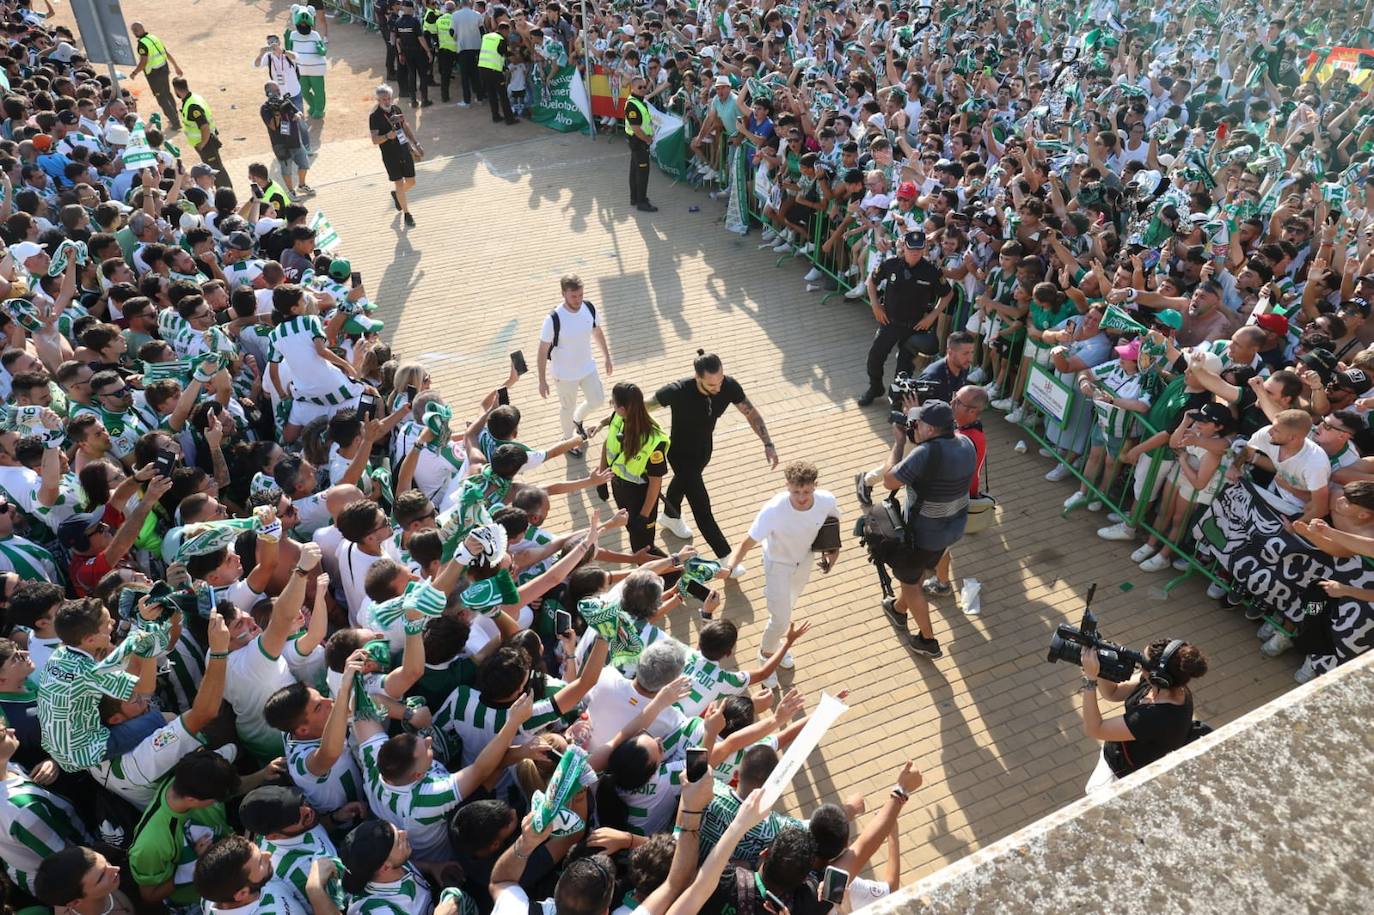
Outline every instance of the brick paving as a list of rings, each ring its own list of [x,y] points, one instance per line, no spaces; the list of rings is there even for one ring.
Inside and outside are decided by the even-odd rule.
[[[626,204],[627,157],[623,143],[492,124],[485,110],[436,107],[419,112],[420,135],[432,158],[421,165],[412,210],[420,225],[406,233],[391,207],[379,157],[366,140],[364,122],[382,58],[376,34],[331,22],[330,113],[312,186],[377,301],[394,351],[424,363],[459,415],[471,415],[479,396],[504,379],[509,351],[522,348],[533,364],[540,321],[557,300],[560,274],[580,273],[606,324],[616,364],[614,380],[634,380],[647,391],[688,372],[697,346],[718,352],[765,417],[781,458],[815,460],[851,522],[857,507],[849,484],[854,473],[880,461],[889,443],[884,410],[855,408],[872,321],[867,307],[804,293],[800,261],[774,267],[774,255],[720,229],[721,205],[654,172],[649,191],[661,212],[639,215]],[[952,597],[935,601],[935,628],[947,655],[934,663],[912,655],[882,616],[874,571],[851,544],[830,576],[814,575],[797,614],[815,623],[781,682],[802,687],[811,699],[848,687],[851,709],[834,727],[783,803],[794,813],[860,791],[878,805],[903,759],[916,758],[927,782],[901,820],[904,881],[909,882],[1078,798],[1094,762],[1095,744],[1082,735],[1075,694],[1077,670],[1044,662],[1053,626],[1079,618],[1088,584],[1099,583],[1095,605],[1107,636],[1135,647],[1156,636],[1181,635],[1205,647],[1214,670],[1197,688],[1198,715],[1214,723],[1228,721],[1289,688],[1298,659],[1264,660],[1252,625],[1206,598],[1201,584],[1186,581],[1166,600],[1156,591],[1170,576],[1142,573],[1125,558],[1132,545],[1105,543],[1092,534],[1102,515],[1058,516],[1069,486],[1040,479],[1050,462],[1011,450],[1019,432],[989,413],[991,491],[1001,500],[1000,525],[956,546],[955,574],[983,582],[982,615],[963,616]],[[248,64],[263,35],[283,28],[288,4],[198,0],[180,6],[191,20],[169,21],[165,3],[126,0],[125,11],[164,39],[225,124],[232,172],[242,187],[244,163],[267,150],[256,115],[262,75]],[[759,504],[783,485],[742,416],[733,412],[718,425],[714,459],[706,475],[719,522],[732,542],[743,535]],[[766,616],[758,555],[744,580],[727,584],[725,614],[742,625],[738,660],[751,665]],[[555,403],[541,403],[531,374],[512,393],[526,415],[521,438],[537,445],[557,438]],[[590,492],[557,500],[552,524],[581,523],[600,503]],[[667,621],[671,635],[695,642],[695,615],[683,610]],[[583,463],[555,461],[533,480],[581,477]]]

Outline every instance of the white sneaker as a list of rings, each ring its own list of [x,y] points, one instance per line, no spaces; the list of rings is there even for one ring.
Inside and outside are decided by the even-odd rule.
[[[976,366],[970,372],[967,380],[969,384],[980,385],[984,384],[987,379],[987,371],[981,366]]]
[[[1088,500],[1087,494],[1081,491],[1077,491],[1072,494],[1064,501],[1063,506],[1064,511],[1069,512],[1086,504]]]
[[[1304,664],[1295,672],[1294,677],[1295,681],[1300,684],[1304,684],[1312,680],[1318,675],[1310,656],[1304,660]]]
[[[1051,482],[1057,482],[1065,480],[1071,476],[1069,467],[1065,464],[1057,464],[1057,465],[1044,475],[1044,479]]]
[[[818,266],[813,268],[802,278],[808,283],[820,280],[824,275]]]
[[[771,690],[779,688],[779,679],[776,671],[763,680],[763,686],[767,689]]]
[[[995,381],[985,386],[984,390],[990,400],[1002,400],[1002,392],[1000,387]]]
[[[1122,522],[1116,524],[1098,529],[1097,536],[1103,540],[1128,542],[1134,540],[1136,535],[1135,529]]]
[[[763,231],[761,236],[763,241],[768,242],[774,242],[777,237],[776,231],[771,228],[765,228]]]
[[[861,271],[858,264],[852,264],[845,273],[845,276],[859,276]]]
[[[815,248],[814,243],[806,243],[796,252],[796,256],[801,257],[807,256],[814,252]]]
[[[1098,512],[1102,511],[1104,507],[1104,503],[1094,500],[1087,505],[1087,509],[1091,512]]]
[[[795,661],[790,652],[785,652],[779,666],[780,669],[791,670],[795,668]],[[765,654],[763,650],[760,650],[758,656],[760,663],[766,663],[767,659],[771,657],[771,653]]]
[[[809,282],[805,284],[804,290],[806,293],[810,293],[821,290],[824,288],[823,284],[817,283],[811,283]]]
[[[1173,568],[1178,571],[1187,571],[1190,567],[1186,559],[1179,558],[1175,558],[1172,564]]]
[[[1266,641],[1272,637],[1276,631],[1272,623],[1265,621],[1258,629],[1256,635],[1260,641]]]
[[[777,244],[773,246],[772,250],[776,253],[784,253],[792,251],[792,245],[788,240],[784,238]]]
[[[1154,555],[1158,548],[1150,544],[1144,544],[1130,554],[1130,560],[1134,563],[1139,564]]]
[[[669,517],[666,514],[659,517],[658,522],[660,527],[677,537],[682,539],[686,539],[692,537],[692,532],[690,528],[683,517],[679,516],[675,518]]]
[[[992,400],[989,404],[993,409],[1006,412],[1012,410],[1015,405],[1011,397]]]
[[[1281,655],[1293,646],[1292,637],[1281,631],[1275,631],[1271,637],[1261,646],[1261,653],[1267,657],[1274,658]]]
[[[1021,422],[1023,418],[1023,411],[1021,407],[1017,406],[1009,412],[1003,417],[1006,422],[1015,424]]]
[[[747,566],[743,563],[738,563],[730,569],[729,578],[736,579],[743,577],[747,571]]]
[[[1056,456],[1054,452],[1046,448],[1042,447],[1037,450],[1038,455],[1045,458],[1051,458]]]
[[[455,103],[455,107],[462,108],[468,108],[472,106],[467,102],[460,101]]]
[[[1170,567],[1172,560],[1162,551],[1150,557],[1139,564],[1139,568],[1143,571],[1148,572],[1155,572],[1162,571]]]
[[[865,296],[867,291],[865,285],[856,285],[849,290],[844,294],[844,298],[851,300],[857,300]]]
[[[1206,591],[1207,597],[1215,600],[1219,600],[1225,597],[1228,592],[1225,588],[1214,582],[1210,582]]]
[[[1113,511],[1108,513],[1107,518],[1108,521],[1118,525],[1126,519],[1118,513]]]
[[[724,198],[728,193],[727,189],[709,192],[708,195],[709,199],[713,200],[718,200]]]
[[[771,249],[779,243],[780,237],[775,233],[770,236],[765,235],[762,243],[756,246],[758,250]]]

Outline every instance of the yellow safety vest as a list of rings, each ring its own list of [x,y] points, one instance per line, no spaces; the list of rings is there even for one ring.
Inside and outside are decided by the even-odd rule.
[[[439,10],[431,8],[425,10],[423,18],[422,27],[423,31],[430,34],[437,34],[438,28],[438,21],[441,14]]]
[[[445,13],[437,19],[437,35],[438,45],[441,50],[454,51],[458,50],[456,38],[451,31],[453,15],[449,13]]]
[[[274,180],[263,191],[263,199],[273,203],[280,213],[281,208],[291,203],[291,198],[280,184]]]
[[[639,112],[641,119],[640,128],[646,136],[652,137],[653,129],[650,110],[644,102],[631,95],[626,97],[626,108],[625,131],[628,136],[635,136],[628,116],[631,106]]]
[[[213,135],[216,131],[216,124],[210,108],[203,98],[196,93],[190,93],[182,101],[180,112],[184,132],[188,141],[194,146],[199,144],[201,140],[201,129],[199,125],[193,122],[187,111],[194,105],[200,107],[204,114],[208,130]]]
[[[498,45],[504,39],[498,32],[490,32],[483,35],[477,67],[499,71],[504,69],[505,59],[498,51]]]
[[[638,452],[627,457],[622,452],[623,417],[617,415],[612,419],[606,444],[608,464],[615,475],[631,483],[646,483],[645,470],[649,464],[660,465],[665,461],[670,440],[668,436],[655,426]]]
[[[144,72],[167,66],[168,60],[165,46],[158,38],[146,32],[139,40],[139,44],[145,48],[147,59]]]

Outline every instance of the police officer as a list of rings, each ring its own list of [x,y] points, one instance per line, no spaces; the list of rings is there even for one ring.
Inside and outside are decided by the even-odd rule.
[[[136,48],[140,61],[131,75],[132,80],[142,71],[146,77],[152,92],[168,121],[169,133],[181,130],[178,106],[170,87],[170,69],[175,69],[177,76],[183,76],[182,70],[161,40],[147,32],[142,22],[131,23],[130,30],[136,38]]]
[[[650,112],[643,98],[647,84],[643,77],[635,77],[631,83],[631,92],[625,102],[624,125],[630,149],[630,180],[631,204],[641,211],[656,212],[657,208],[650,203],[647,194],[650,165],[650,150],[653,129]]]
[[[422,28],[426,44],[431,53],[431,63],[438,50],[438,37],[439,33],[438,24],[442,11],[437,0],[423,0],[424,4],[422,19]],[[432,70],[431,66],[430,78],[433,82]]]
[[[180,100],[180,115],[186,138],[196,150],[203,162],[216,171],[215,182],[218,187],[232,187],[232,183],[221,159],[220,152],[222,148],[212,111],[204,99],[198,94],[191,91],[186,78],[178,77],[172,81],[173,92]]]
[[[397,47],[401,92],[409,95],[412,108],[422,104],[417,99],[417,92],[423,100],[423,105],[428,106],[432,104],[428,94],[432,52],[424,41],[422,21],[416,16],[414,3],[409,0],[403,0],[400,14],[393,23],[393,34]]]
[[[912,373],[915,353],[934,355],[939,343],[930,330],[953,296],[953,291],[944,278],[939,267],[925,259],[926,239],[924,231],[914,230],[904,234],[902,254],[884,260],[867,279],[867,293],[878,327],[867,358],[868,389],[858,398],[859,407],[866,407],[884,392],[883,376],[886,360],[894,347],[898,347],[897,372]],[[878,297],[880,285],[883,289],[881,304]]]
[[[397,51],[394,32],[395,22],[399,17],[399,6],[397,0],[378,0],[375,6],[375,12],[378,30],[384,42],[386,53],[386,68],[388,80],[398,80]]]
[[[623,382],[613,386],[611,402],[615,412],[610,421],[599,470],[612,469],[611,494],[617,507],[625,509],[630,514],[627,529],[632,552],[649,547],[657,555],[664,555],[654,545],[659,494],[668,468],[667,457],[669,438],[651,417],[645,405],[641,390],[633,383]]]
[[[449,86],[458,58],[458,44],[453,28],[453,19],[456,8],[455,0],[447,0],[437,21],[437,57],[440,89],[442,102],[450,102]]]
[[[477,65],[482,78],[483,90],[490,104],[493,123],[504,119],[507,124],[514,124],[518,121],[513,112],[506,86],[505,68],[511,25],[509,20],[504,18],[496,24],[496,29],[483,35]]]

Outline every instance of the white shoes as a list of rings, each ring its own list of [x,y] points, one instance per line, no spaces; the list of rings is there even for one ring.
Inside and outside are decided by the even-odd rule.
[[[1013,400],[1009,397],[991,400],[989,406],[996,410],[1005,412],[1010,411],[1015,407]]]
[[[1088,495],[1081,491],[1076,491],[1067,498],[1063,504],[1064,511],[1071,511],[1085,505],[1088,501]]]
[[[1130,560],[1134,563],[1139,564],[1154,555],[1157,548],[1149,544],[1144,544],[1130,554]]]
[[[779,667],[781,669],[791,670],[795,668],[795,661],[790,652],[785,652]],[[759,661],[765,663],[770,656],[771,658],[771,653],[767,654],[761,649],[758,655]]]
[[[986,385],[984,389],[990,401],[1002,399],[1002,392],[1000,387],[995,381]]]
[[[455,103],[455,107],[462,108],[466,109],[470,107],[470,103],[461,101]]]
[[[823,284],[819,283],[813,283],[809,282],[805,284],[804,290],[806,293],[810,293],[823,290],[824,288]]]
[[[777,232],[769,226],[763,229],[761,237],[764,242],[776,243]]]
[[[819,267],[813,267],[803,278],[805,282],[810,283],[821,280],[824,274]]]
[[[675,518],[670,517],[665,514],[659,518],[659,526],[675,536],[682,539],[689,539],[693,533],[683,517],[679,516]]]
[[[1221,600],[1227,595],[1228,591],[1224,587],[1212,581],[1208,586],[1206,593],[1208,597],[1214,600]]]
[[[1284,632],[1276,630],[1261,647],[1261,653],[1267,657],[1275,658],[1292,648],[1293,644],[1292,638]]]
[[[775,253],[784,253],[792,251],[792,244],[787,236],[782,236],[779,241],[772,249]]]
[[[1097,534],[1103,540],[1127,542],[1134,540],[1136,535],[1135,529],[1122,522],[1098,529]],[[1132,556],[1133,561],[1138,561]]]
[[[1158,572],[1167,569],[1171,566],[1171,560],[1162,550],[1160,552],[1139,563],[1139,567],[1142,571],[1149,572]]]
[[[732,579],[738,579],[744,576],[747,571],[747,566],[743,563],[738,563],[730,569],[729,575],[728,577]]]
[[[1103,510],[1104,506],[1102,502],[1094,500],[1087,505],[1087,509],[1091,512],[1099,512]]]
[[[854,286],[844,294],[844,298],[851,300],[856,300],[866,296],[866,285],[861,284]]]
[[[1304,684],[1312,680],[1317,676],[1317,672],[1310,656],[1304,660],[1303,665],[1295,672],[1294,677],[1295,681],[1300,684]]]
[[[1005,421],[1014,424],[1019,423],[1023,420],[1024,413],[1022,408],[1018,406],[1014,408],[1003,417]]]
[[[1059,482],[1069,478],[1071,474],[1068,466],[1062,463],[1057,465],[1045,474],[1044,479],[1051,482]]]

